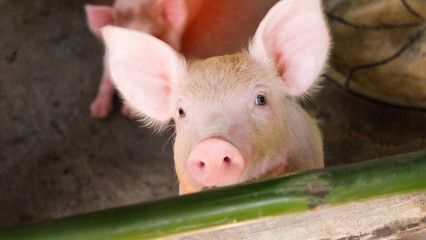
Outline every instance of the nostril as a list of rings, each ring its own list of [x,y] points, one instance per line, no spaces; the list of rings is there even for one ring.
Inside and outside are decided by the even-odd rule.
[[[228,142],[217,138],[208,138],[199,143],[191,150],[187,160],[187,166],[189,177],[195,182],[201,186],[205,186],[209,187],[214,186],[224,186],[240,182],[240,180],[245,170],[245,160],[241,153],[235,146]]]

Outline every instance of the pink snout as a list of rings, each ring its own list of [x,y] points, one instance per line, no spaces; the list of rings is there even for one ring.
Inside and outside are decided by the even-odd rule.
[[[209,138],[199,143],[192,151],[188,159],[188,169],[191,176],[200,184],[204,186],[217,186],[234,184],[238,182],[245,169],[245,161],[241,153],[236,147],[224,140],[217,138]]]

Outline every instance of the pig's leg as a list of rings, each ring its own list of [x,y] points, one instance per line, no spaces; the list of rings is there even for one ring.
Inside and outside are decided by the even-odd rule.
[[[109,75],[105,69],[99,86],[97,95],[94,101],[90,104],[91,115],[93,118],[104,119],[109,115],[113,108],[113,104],[114,86],[111,81]]]
[[[91,110],[91,116],[94,118],[105,119],[113,109],[113,98],[115,90],[114,86],[112,83],[108,74],[104,73],[99,87],[97,95],[95,99],[91,104],[90,108]],[[121,111],[122,115],[130,118],[134,118],[135,116],[131,109],[127,104],[123,104]]]
[[[135,115],[129,106],[123,103],[121,110],[122,115],[123,115],[129,118],[135,118]]]

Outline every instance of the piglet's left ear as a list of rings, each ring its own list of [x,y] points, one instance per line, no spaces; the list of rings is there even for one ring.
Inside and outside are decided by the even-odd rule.
[[[163,16],[164,16],[167,23],[170,28],[175,29],[180,28],[185,25],[187,20],[188,14],[188,10],[186,5],[185,0],[163,0],[158,3],[160,5],[162,12]]]
[[[269,61],[275,64],[276,69],[284,82],[285,92],[287,95],[296,96],[303,94],[313,83],[321,71],[328,55],[329,43],[330,42],[327,28],[322,13],[320,0],[282,0],[273,7],[262,21],[259,26],[251,43],[250,52],[253,57],[262,62]]]
[[[107,6],[99,6],[87,4],[85,6],[87,21],[89,28],[93,33],[99,37],[101,37],[101,34],[100,29],[108,25],[114,25],[116,21],[117,16],[117,12],[116,11],[113,7]]]
[[[186,0],[162,0],[156,2],[159,9],[159,13],[163,16],[166,24],[166,28],[161,39],[166,42],[176,50],[180,50],[181,40],[181,36],[185,29],[188,20],[189,14],[187,7]]]

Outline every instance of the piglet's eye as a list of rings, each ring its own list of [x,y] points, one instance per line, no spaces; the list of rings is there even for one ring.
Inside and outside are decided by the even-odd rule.
[[[179,117],[181,118],[185,117],[186,113],[185,112],[182,108],[179,108],[178,113],[179,113]]]
[[[256,96],[256,102],[255,100],[256,105],[262,106],[266,105],[267,102],[266,99],[265,95],[260,94]]]

